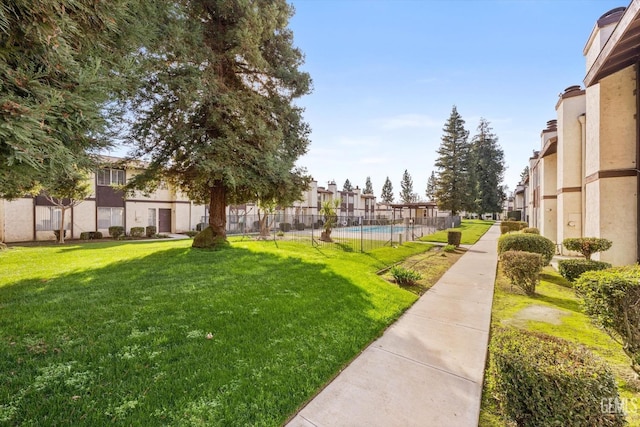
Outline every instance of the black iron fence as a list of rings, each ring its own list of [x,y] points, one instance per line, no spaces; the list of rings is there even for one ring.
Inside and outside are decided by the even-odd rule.
[[[282,212],[264,216],[252,215],[228,215],[227,220],[227,234],[253,236],[257,238],[300,241],[319,246],[332,245],[348,251],[356,251],[365,252],[375,248],[400,244],[407,241],[413,241],[440,230],[460,226],[460,216],[417,218],[369,218],[350,216],[336,216],[329,222],[324,216],[312,215],[285,216]],[[202,218],[202,224],[197,225],[199,229],[206,226],[207,218]]]

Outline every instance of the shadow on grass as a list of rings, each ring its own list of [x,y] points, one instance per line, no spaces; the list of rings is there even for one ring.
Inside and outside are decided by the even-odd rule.
[[[581,306],[579,302],[571,299],[559,298],[541,294],[540,293],[536,293],[533,298],[548,303],[552,305],[560,308],[578,313],[582,312]]]
[[[556,285],[561,286],[567,288],[573,289],[571,282],[570,282],[561,276],[555,274],[551,274],[545,273],[544,272],[540,274],[540,280],[552,283]]]
[[[217,252],[172,248],[94,269],[86,269],[46,279],[25,280],[0,287],[1,315],[0,320],[0,392],[5,420],[14,425],[46,419],[49,424],[86,425],[123,424],[132,425],[194,423],[215,425],[279,425],[384,329],[389,319],[398,315],[353,282],[332,272],[326,265],[236,247]],[[209,331],[213,339],[204,338]]]

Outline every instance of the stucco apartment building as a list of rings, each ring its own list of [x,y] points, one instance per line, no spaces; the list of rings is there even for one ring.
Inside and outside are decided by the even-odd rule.
[[[91,175],[91,195],[80,204],[67,210],[65,214],[65,228],[67,238],[79,238],[81,233],[87,231],[100,231],[107,237],[109,226],[123,226],[128,234],[132,227],[156,226],[159,233],[179,233],[196,229],[198,224],[208,222],[208,207],[194,203],[178,190],[163,186],[148,194],[137,192],[132,195],[126,195],[114,187],[123,184],[140,171],[143,165],[133,163],[126,167],[119,166],[120,158],[104,156],[105,166]],[[9,243],[14,242],[49,240],[55,239],[54,231],[59,229],[61,211],[42,196],[20,198],[15,200],[0,200],[0,241]],[[370,194],[363,194],[360,188],[347,192],[338,190],[335,182],[330,182],[326,189],[313,180],[308,190],[301,192],[301,200],[288,207],[278,209],[273,226],[278,227],[281,222],[293,223],[300,222],[309,226],[318,219],[322,203],[337,198],[341,200],[339,214],[341,218],[355,220],[374,220],[376,213],[376,197]],[[257,219],[258,209],[254,202],[227,207],[227,228],[230,233],[259,231],[252,226]]]
[[[640,0],[633,0],[627,8],[616,8],[598,18],[583,50],[586,61],[586,73],[583,86],[569,86],[559,97],[556,107],[557,118],[549,121],[541,134],[541,150],[535,151],[529,162],[530,175],[526,187],[529,222],[530,226],[540,228],[541,234],[557,243],[560,250],[563,239],[573,237],[602,237],[613,241],[613,248],[595,257],[618,265],[633,264],[640,259],[640,243],[638,239],[640,203],[638,192],[640,185],[640,129],[638,80],[640,75]]]

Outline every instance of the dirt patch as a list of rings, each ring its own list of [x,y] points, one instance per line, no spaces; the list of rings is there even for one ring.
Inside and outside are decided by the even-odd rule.
[[[571,314],[566,311],[543,305],[533,304],[519,311],[511,318],[502,322],[505,323],[515,325],[524,325],[528,321],[532,320],[535,321],[544,322],[556,325],[560,325],[562,322],[562,317]]]

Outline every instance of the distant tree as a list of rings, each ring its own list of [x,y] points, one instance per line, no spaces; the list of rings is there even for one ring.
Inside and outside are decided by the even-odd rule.
[[[472,145],[473,171],[472,177],[475,182],[474,188],[475,190],[475,210],[477,214],[501,212],[504,193],[501,184],[505,171],[503,150],[498,144],[498,137],[493,133],[488,121],[481,117],[476,135],[472,138],[471,147]]]
[[[320,211],[320,215],[322,215],[324,219],[324,223],[323,226],[324,230],[321,234],[320,240],[330,242],[332,242],[331,236],[332,228],[336,226],[338,217],[337,214],[337,209],[340,207],[341,201],[338,197],[338,199],[328,200],[322,203]]]
[[[166,29],[163,42],[144,50],[141,59],[149,71],[146,80],[130,103],[132,123],[129,141],[136,146],[134,157],[148,159],[148,167],[130,181],[131,188],[152,188],[161,178],[183,191],[195,202],[209,204],[209,226],[193,239],[193,247],[211,247],[226,243],[226,206],[254,200],[257,194],[266,201],[284,192],[305,190],[310,180],[305,171],[295,167],[296,160],[308,150],[310,128],[303,120],[301,108],[294,101],[311,91],[311,80],[309,74],[300,70],[305,55],[293,45],[293,32],[287,27],[294,9],[286,0],[254,1],[207,1],[169,2],[173,9],[164,16]]]
[[[413,183],[412,179],[410,175],[405,168],[401,182],[400,200],[404,203],[410,203],[414,202]]]
[[[83,172],[78,169],[69,173],[57,175],[44,183],[44,188],[41,194],[53,205],[61,210],[60,221],[57,225],[58,226],[57,235],[57,242],[62,244],[65,240],[65,216],[67,210],[80,204],[91,194],[91,187],[88,173]]]
[[[520,183],[524,183],[527,179],[529,175],[529,166],[525,166],[525,167],[521,173],[520,176]]]
[[[394,199],[393,188],[392,184],[388,176],[387,176],[384,184],[382,188],[381,197],[382,202],[387,203],[392,203]]]
[[[343,185],[343,191],[346,192],[351,192],[353,191],[353,187],[349,179],[346,179],[345,183]]]
[[[427,182],[427,185],[425,194],[428,200],[432,201],[435,200],[436,189],[437,183],[437,178],[434,170],[432,172]]]
[[[438,157],[434,165],[438,168],[435,196],[441,210],[450,210],[454,215],[473,206],[472,193],[472,185],[470,178],[471,149],[468,139],[469,132],[464,127],[464,121],[454,105],[451,114],[444,125],[440,146],[437,151]]]
[[[365,187],[363,193],[365,194],[369,194],[373,195],[374,191],[373,190],[372,183],[370,177],[367,177],[366,180]]]

